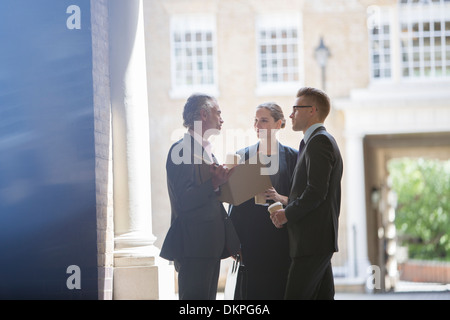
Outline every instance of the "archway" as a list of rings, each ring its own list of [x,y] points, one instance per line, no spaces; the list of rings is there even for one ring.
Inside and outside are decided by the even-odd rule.
[[[364,139],[365,194],[366,196],[367,230],[368,256],[371,264],[379,266],[382,280],[379,289],[383,291],[394,290],[398,279],[396,246],[396,234],[394,225],[396,200],[388,182],[389,173],[387,163],[393,159],[406,157],[415,158],[429,158],[445,160],[450,159],[450,133],[446,132],[430,133],[398,134],[386,135],[367,135]]]

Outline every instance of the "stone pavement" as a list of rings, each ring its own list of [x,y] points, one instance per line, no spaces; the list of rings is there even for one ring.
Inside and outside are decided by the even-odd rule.
[[[450,284],[432,284],[422,283],[400,282],[397,287],[395,292],[381,293],[359,293],[341,292],[337,292],[335,296],[335,300],[450,300]]]
[[[405,292],[383,293],[375,294],[341,293],[336,293],[335,300],[450,300],[450,291],[435,291],[433,292]]]
[[[342,292],[336,292],[335,296],[335,300],[450,300],[450,284],[434,284],[403,282],[399,282],[396,292],[380,293],[364,293]],[[217,300],[223,300],[224,298],[223,292],[218,292],[217,296]]]
[[[450,300],[450,291],[426,291],[424,292],[404,292],[382,293],[375,294],[365,293],[341,293],[337,292],[335,296],[335,301],[347,301],[354,300],[352,301],[363,300]],[[217,295],[217,300],[223,300],[223,293],[219,292]]]

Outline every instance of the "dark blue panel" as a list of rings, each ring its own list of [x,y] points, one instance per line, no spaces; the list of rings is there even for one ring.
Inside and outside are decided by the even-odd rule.
[[[97,259],[95,181],[95,162],[90,5],[90,0],[0,0],[0,298],[54,299],[97,298]],[[69,276],[66,272],[69,265],[78,265],[81,271],[80,283],[81,289],[68,289],[65,282]],[[80,29],[68,29],[66,22],[74,12],[66,12],[69,5],[76,5],[80,10]]]

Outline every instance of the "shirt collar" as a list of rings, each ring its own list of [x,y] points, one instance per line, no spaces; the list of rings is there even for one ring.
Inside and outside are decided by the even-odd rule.
[[[199,134],[193,130],[189,130],[189,133],[194,139],[196,141],[201,145],[204,147],[211,145],[209,144],[211,143],[207,140],[203,139],[203,137]]]
[[[323,126],[323,123],[316,123],[312,125],[306,130],[303,140],[304,138],[305,143],[307,143],[313,132],[318,128]]]
[[[212,160],[212,147],[211,143],[207,140],[203,139],[203,137],[199,134],[193,130],[188,130],[190,135],[192,136],[194,140],[198,142],[205,150],[210,159]]]

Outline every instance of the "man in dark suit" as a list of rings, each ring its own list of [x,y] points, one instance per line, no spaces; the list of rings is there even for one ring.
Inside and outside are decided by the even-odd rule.
[[[303,131],[304,137],[300,145],[299,156],[293,175],[288,204],[285,209],[278,211],[271,215],[273,223],[279,228],[286,224],[288,228],[291,263],[285,297],[287,299],[334,299],[334,284],[331,261],[334,252],[338,252],[338,220],[340,211],[341,195],[341,180],[343,172],[343,164],[339,149],[335,140],[326,130],[323,124],[330,111],[330,101],[327,95],[320,90],[308,87],[300,89],[291,115],[293,131]]]
[[[163,244],[160,255],[164,258],[175,262],[175,267],[178,273],[179,300],[187,299],[192,300],[214,300],[216,296],[220,265],[226,243],[224,220],[227,214],[222,204],[218,199],[221,185],[225,183],[233,171],[217,163],[212,153],[208,137],[214,134],[219,134],[223,123],[219,106],[215,98],[202,94],[193,94],[186,102],[183,113],[184,125],[189,129],[184,138],[174,144],[170,149],[166,165],[168,190],[172,209],[171,225]],[[209,172],[204,170],[204,166],[210,164]]]

